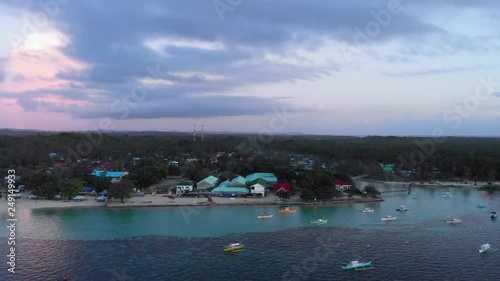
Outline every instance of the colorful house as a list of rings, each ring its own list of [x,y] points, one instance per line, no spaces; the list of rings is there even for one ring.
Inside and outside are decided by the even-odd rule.
[[[231,179],[230,186],[233,187],[246,187],[246,182],[245,178],[241,176],[237,176],[237,177],[232,180]]]
[[[277,183],[273,185],[274,189],[274,192],[279,192],[277,191],[283,190],[289,192],[291,191],[291,186],[290,184],[282,183]]]
[[[386,172],[393,172],[395,164],[383,164],[381,163],[379,164],[383,171]]]
[[[203,179],[197,183],[197,189],[200,190],[204,190],[212,188],[214,188],[219,180],[217,177],[211,175]]]
[[[250,192],[253,194],[260,194],[263,196],[265,196],[267,183],[264,179],[258,179],[256,183],[250,186]]]
[[[259,179],[266,181],[264,186],[268,189],[272,189],[274,185],[279,181],[274,173],[254,173],[249,175],[246,178],[246,185],[251,186],[258,183]]]
[[[102,170],[95,170],[90,174],[97,177],[104,176],[110,178],[112,183],[117,183],[121,181],[122,177],[128,175],[128,172],[125,171],[121,172],[114,172]]]
[[[352,185],[347,182],[344,181],[339,179],[336,179],[335,188],[340,191],[344,191],[350,188]]]
[[[250,192],[248,188],[244,187],[232,187],[231,184],[232,181],[229,181],[227,180],[223,182],[217,187],[211,191],[212,193],[229,194],[229,195],[234,194],[247,194]]]

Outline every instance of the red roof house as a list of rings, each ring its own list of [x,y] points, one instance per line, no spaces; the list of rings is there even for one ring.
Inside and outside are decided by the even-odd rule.
[[[284,190],[288,192],[292,191],[291,190],[291,188],[290,184],[281,183],[278,183],[274,184],[274,191],[277,192],[280,190]]]
[[[349,183],[339,179],[336,179],[336,181],[335,185],[336,189],[342,191],[347,189],[351,187],[352,185]]]

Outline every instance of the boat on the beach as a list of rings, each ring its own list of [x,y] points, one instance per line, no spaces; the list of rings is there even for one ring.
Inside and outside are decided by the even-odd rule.
[[[490,217],[492,219],[496,219],[497,217],[497,212],[496,211],[492,211]]]
[[[462,220],[458,218],[453,218],[455,219],[446,220],[447,223],[452,224],[458,224],[462,223]]]
[[[408,208],[404,205],[401,205],[400,208],[396,209],[396,211],[401,211],[399,212],[403,211],[407,211],[410,209]]]
[[[311,224],[316,224],[318,225],[325,224],[329,221],[326,219],[316,219],[318,220],[310,221]]]
[[[234,243],[224,246],[224,252],[236,252],[243,251],[244,249],[244,245],[239,243]]]
[[[343,270],[366,270],[375,268],[370,264],[372,263],[371,261],[367,262],[351,261],[351,262],[345,265],[346,266],[341,266]]]
[[[491,244],[487,243],[480,245],[478,251],[479,249],[479,253],[492,252],[498,251],[497,250],[497,248],[492,247]]]
[[[280,212],[278,213],[296,213],[297,211],[297,210],[290,207],[290,206],[286,206],[284,207],[278,211]]]
[[[273,216],[273,214],[271,214],[263,213],[262,215],[258,216],[259,219],[263,219],[272,218]]]
[[[364,213],[370,213],[374,212],[374,209],[369,208],[365,208],[365,209],[361,211]]]
[[[389,215],[383,218],[380,219],[383,221],[397,220],[396,219],[396,217],[394,217]]]

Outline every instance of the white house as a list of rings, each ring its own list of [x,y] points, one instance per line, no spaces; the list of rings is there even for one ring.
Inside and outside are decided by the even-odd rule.
[[[250,193],[255,194],[262,194],[262,196],[264,196],[266,191],[266,187],[258,183],[255,184],[250,186]]]
[[[179,182],[176,186],[176,194],[178,195],[183,194],[187,192],[193,191],[193,183],[188,181],[183,181],[185,182]]]

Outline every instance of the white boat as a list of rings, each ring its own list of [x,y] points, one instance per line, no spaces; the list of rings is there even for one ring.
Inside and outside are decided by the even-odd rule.
[[[365,208],[365,209],[361,211],[365,213],[370,213],[374,212],[374,209],[368,208]]]
[[[273,217],[273,214],[267,214],[265,213],[257,217],[260,219],[264,219],[271,218]]]
[[[479,249],[479,253],[482,253],[492,250],[491,244],[487,243],[485,244],[480,245]]]
[[[450,192],[444,192],[442,196],[444,197],[442,198],[449,198],[453,197],[452,193]]]
[[[396,220],[396,217],[394,217],[389,215],[383,218],[380,219],[383,221]]]
[[[453,219],[445,221],[450,224],[458,224],[462,223],[462,220],[458,218],[455,218]]]
[[[326,219],[319,219],[309,222],[312,224],[319,224],[317,225],[324,224],[325,224],[329,221]]]
[[[371,269],[375,268],[371,265],[371,261],[367,262],[351,261],[351,262],[345,265],[346,266],[341,266],[343,270],[364,270]]]
[[[407,211],[410,209],[408,208],[404,205],[400,205],[400,208],[396,209],[396,211]]]

